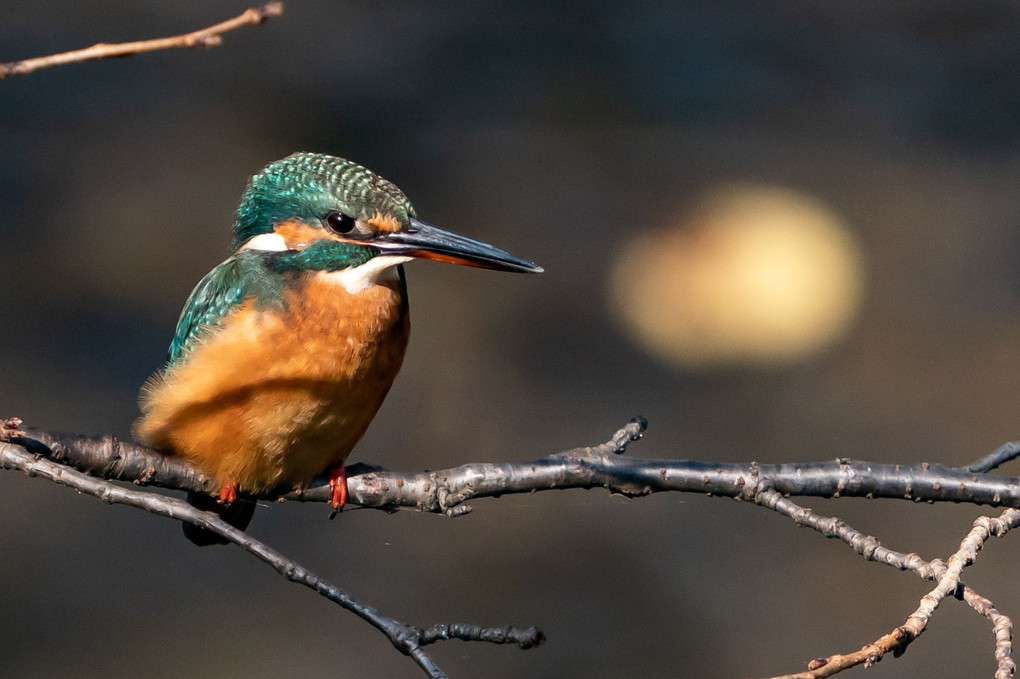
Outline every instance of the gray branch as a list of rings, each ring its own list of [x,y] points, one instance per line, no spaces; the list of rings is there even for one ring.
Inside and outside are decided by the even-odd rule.
[[[965,467],[931,463],[887,464],[840,458],[828,461],[764,465],[756,462],[718,463],[686,460],[621,457],[628,444],[642,437],[647,422],[636,417],[604,444],[557,453],[531,462],[473,463],[442,470],[415,473],[393,472],[362,465],[349,466],[350,504],[387,510],[405,507],[427,512],[457,515],[471,510],[465,503],[471,499],[556,489],[603,488],[632,498],[667,491],[691,492],[750,500],[770,489],[787,496],[895,498],[922,502],[950,502],[1020,508],[1020,479],[990,474],[991,470],[1020,455],[1020,443],[1011,443]],[[147,447],[109,437],[86,437],[29,430],[7,438],[26,450],[100,478],[180,490],[217,493],[216,484],[191,465]],[[299,493],[285,488],[259,499],[324,502],[330,498],[325,478]]]
[[[390,511],[402,507],[455,516],[470,511],[468,499],[556,489],[601,487],[633,498],[666,491],[693,492],[730,497],[770,507],[826,534],[837,535],[867,557],[917,572],[924,577],[946,578],[943,565],[884,550],[874,539],[861,535],[838,520],[824,518],[783,499],[787,496],[895,498],[929,502],[958,502],[1020,508],[1020,479],[993,475],[989,472],[1020,456],[1020,443],[1009,443],[968,465],[957,467],[938,464],[892,465],[838,458],[832,461],[784,464],[726,463],[628,458],[622,457],[629,444],[642,438],[648,423],[638,416],[601,445],[568,450],[526,463],[475,463],[437,471],[398,473],[361,465],[349,466],[350,504]],[[20,419],[0,420],[0,468],[18,469],[95,496],[107,502],[125,504],[207,528],[264,561],[289,580],[302,584],[372,624],[434,679],[446,676],[422,648],[440,640],[455,639],[517,645],[525,649],[540,645],[545,637],[537,628],[485,627],[457,623],[418,628],[385,616],[271,548],[220,520],[215,514],[200,511],[178,499],[125,487],[114,482],[216,494],[216,483],[180,459],[140,445],[106,437],[87,437],[20,428]],[[857,653],[828,659],[809,676],[825,676],[860,662],[867,664],[875,653],[900,649],[910,642],[893,633]],[[1009,637],[1011,621],[997,612],[989,601],[964,588],[963,597],[994,624],[1001,672],[1011,665]],[[324,478],[303,491],[284,488],[257,499],[328,502],[329,488]]]
[[[535,627],[523,630],[512,627],[489,628],[459,623],[437,625],[422,629],[397,620],[360,601],[342,589],[313,573],[288,557],[220,519],[216,514],[200,510],[179,499],[159,494],[123,487],[102,479],[93,478],[69,467],[29,452],[23,447],[4,442],[0,439],[0,468],[23,471],[30,476],[40,477],[96,497],[110,504],[122,504],[142,509],[151,513],[195,524],[222,536],[270,566],[287,579],[308,588],[361,618],[383,633],[399,651],[409,656],[433,679],[446,679],[446,675],[421,647],[443,640],[454,639],[516,645],[523,649],[534,648],[545,640],[544,634]],[[1,438],[5,428],[0,428]]]

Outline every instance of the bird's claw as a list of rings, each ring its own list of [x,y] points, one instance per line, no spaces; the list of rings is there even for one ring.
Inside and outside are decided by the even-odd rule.
[[[330,502],[333,510],[330,516],[332,519],[340,510],[341,512],[348,499],[348,493],[346,469],[345,465],[342,463],[329,471],[328,479],[330,488]]]
[[[237,500],[237,483],[233,481],[229,481],[223,485],[219,493],[219,503],[226,505],[230,505]]]

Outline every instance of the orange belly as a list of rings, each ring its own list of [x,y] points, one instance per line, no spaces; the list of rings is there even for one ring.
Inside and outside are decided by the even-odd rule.
[[[331,467],[344,461],[377,412],[401,366],[410,331],[402,283],[394,280],[353,295],[322,276],[312,276],[307,284],[287,294],[285,310],[260,310],[247,301],[208,337],[201,338],[181,363],[151,382],[142,393],[142,415],[134,431],[143,442],[189,460],[220,483],[235,481],[241,491],[257,494],[284,487],[302,487]]]

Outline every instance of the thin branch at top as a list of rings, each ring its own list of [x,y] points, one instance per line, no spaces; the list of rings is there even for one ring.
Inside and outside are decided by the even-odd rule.
[[[250,8],[240,15],[209,27],[185,34],[162,38],[113,44],[100,43],[87,48],[56,54],[6,63],[0,63],[0,79],[28,74],[40,69],[90,60],[133,55],[140,53],[175,48],[213,47],[222,44],[222,34],[244,26],[261,24],[270,18],[278,16],[283,12],[283,2],[270,2],[260,7]]]

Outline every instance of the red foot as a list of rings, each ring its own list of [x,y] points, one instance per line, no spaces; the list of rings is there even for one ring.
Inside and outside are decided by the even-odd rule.
[[[219,502],[226,505],[229,505],[237,500],[237,483],[232,480],[225,483],[222,487],[219,494]]]
[[[346,469],[344,463],[340,463],[339,465],[330,469],[328,473],[329,484],[331,491],[331,503],[334,510],[341,511],[347,501],[348,493]]]

